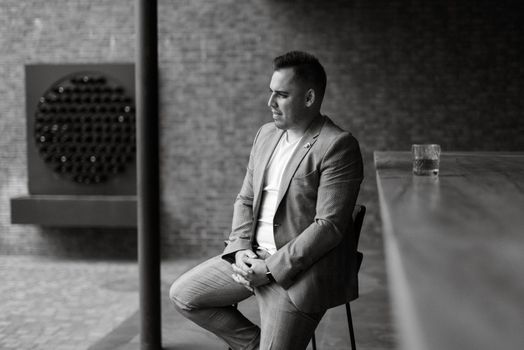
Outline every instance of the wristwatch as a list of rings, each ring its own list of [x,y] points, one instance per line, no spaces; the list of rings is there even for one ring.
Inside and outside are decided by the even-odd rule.
[[[266,276],[270,282],[276,282],[273,276],[269,270],[267,273],[266,271]]]

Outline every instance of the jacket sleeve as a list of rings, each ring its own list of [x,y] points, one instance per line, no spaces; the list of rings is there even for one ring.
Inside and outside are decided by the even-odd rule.
[[[363,165],[361,153],[357,140],[348,132],[343,132],[333,140],[321,160],[319,171],[320,175],[317,196],[315,217],[313,221],[308,227],[266,260],[266,264],[277,282],[285,288],[290,288],[298,274],[306,270],[328,252],[341,242],[351,223],[351,214],[355,206],[363,176]]]
[[[232,230],[226,243],[227,244],[222,254],[222,258],[230,262],[234,262],[234,255],[237,251],[252,248],[252,240],[254,220],[253,215],[253,202],[254,198],[253,183],[253,175],[256,144],[261,129],[260,128],[255,137],[252,147],[246,172],[241,189],[235,200],[232,221]]]

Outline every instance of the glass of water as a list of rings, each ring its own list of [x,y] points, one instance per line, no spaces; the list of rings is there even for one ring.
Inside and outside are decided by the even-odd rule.
[[[415,175],[430,176],[430,175],[434,176],[438,175],[439,171],[439,165],[441,149],[440,145],[436,144],[412,144],[413,166],[413,172]]]

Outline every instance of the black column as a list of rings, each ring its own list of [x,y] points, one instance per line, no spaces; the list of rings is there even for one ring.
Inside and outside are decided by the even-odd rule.
[[[138,205],[138,249],[140,284],[140,301],[141,323],[140,330],[141,350],[161,350],[161,317],[160,294],[160,261],[159,222],[159,166],[158,108],[158,68],[157,39],[157,0],[136,0],[136,71],[137,139]]]

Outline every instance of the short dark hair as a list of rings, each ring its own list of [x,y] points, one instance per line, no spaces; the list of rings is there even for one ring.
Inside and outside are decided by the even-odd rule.
[[[322,100],[325,92],[327,81],[325,70],[316,57],[308,53],[300,51],[291,51],[277,57],[273,61],[273,67],[274,71],[285,68],[293,68],[295,76],[298,80],[309,84],[313,84],[318,95],[320,103]]]

